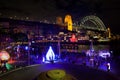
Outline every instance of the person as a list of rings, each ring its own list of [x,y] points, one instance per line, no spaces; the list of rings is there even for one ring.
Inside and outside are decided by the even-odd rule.
[[[90,65],[93,66],[94,66],[94,59],[92,58],[90,58]]]
[[[98,69],[100,65],[100,62],[98,60],[96,63],[96,68]]]
[[[49,61],[53,64],[54,62],[54,60]]]
[[[6,72],[7,71],[6,64],[4,61],[1,65],[1,69],[2,73]]]
[[[107,70],[109,73],[111,66],[110,68],[110,63],[107,63]]]

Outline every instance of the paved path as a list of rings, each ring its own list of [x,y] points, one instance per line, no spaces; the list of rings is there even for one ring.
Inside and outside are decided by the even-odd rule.
[[[67,73],[72,75],[78,79],[79,80],[120,80],[115,78],[117,77],[114,76],[114,74],[99,70],[98,70],[88,67],[80,65],[73,64],[69,64],[59,63],[60,64],[56,63],[54,64],[44,64],[36,65],[28,67],[19,68],[19,69],[8,73],[3,75],[0,75],[0,80],[36,80],[35,76],[36,78],[41,72],[53,69],[62,69],[66,71]]]

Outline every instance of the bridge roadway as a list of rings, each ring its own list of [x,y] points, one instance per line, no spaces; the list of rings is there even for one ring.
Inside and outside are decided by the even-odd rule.
[[[116,78],[115,75],[109,72],[107,72],[99,70],[94,69],[86,66],[76,64],[68,63],[70,64],[66,63],[68,64],[62,63],[55,63],[53,64],[39,64],[30,66],[24,67],[19,68],[13,71],[8,72],[0,75],[0,80],[37,80],[36,77],[42,72],[53,69],[61,69],[65,70],[67,74],[71,74],[73,76],[77,78],[77,80],[120,80]]]

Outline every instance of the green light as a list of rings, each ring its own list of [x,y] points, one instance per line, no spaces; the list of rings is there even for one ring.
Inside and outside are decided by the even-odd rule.
[[[9,70],[13,68],[14,67],[10,64],[6,63],[6,68]]]

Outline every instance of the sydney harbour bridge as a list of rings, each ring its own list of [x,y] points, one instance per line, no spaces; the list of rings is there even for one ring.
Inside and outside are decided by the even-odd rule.
[[[108,38],[111,38],[110,28],[107,28],[104,24],[100,18],[94,15],[91,15],[83,17],[80,21],[78,21],[79,24],[74,23],[72,20],[72,19],[71,15],[66,15],[64,20],[64,24],[63,22],[61,17],[58,17],[56,21],[57,24],[62,25],[63,24],[65,26],[67,26],[67,30],[72,31],[77,31],[77,32],[82,30],[86,30],[99,32],[106,33],[105,36],[106,34]]]
[[[112,73],[109,73],[105,71],[99,70],[99,68],[98,67],[96,68],[96,66],[95,66],[95,70],[94,67],[92,68],[88,66],[86,66],[87,65],[87,62],[85,62],[86,60],[83,59],[87,59],[84,57],[84,55],[78,55],[78,54],[75,54],[75,55],[77,55],[76,57],[74,55],[70,55],[74,57],[73,59],[71,57],[68,57],[69,55],[67,56],[67,59],[64,60],[67,60],[68,59],[69,60],[69,63],[61,63],[63,61],[61,60],[60,65],[59,62],[58,63],[53,64],[55,60],[50,57],[53,57],[54,53],[51,47],[49,48],[48,52],[46,53],[46,57],[49,54],[48,58],[51,58],[51,60],[46,61],[46,62],[49,62],[50,61],[52,64],[45,64],[44,57],[47,48],[44,49],[43,46],[48,46],[49,44],[47,43],[47,44],[43,44],[43,41],[42,44],[39,44],[37,43],[36,45],[34,41],[32,44],[35,44],[36,46],[32,45],[29,44],[27,48],[25,46],[27,52],[24,52],[24,50],[22,50],[23,52],[20,52],[20,45],[17,45],[16,49],[17,48],[15,55],[17,53],[17,54],[22,54],[22,55],[20,55],[21,57],[18,57],[18,63],[20,64],[19,66],[20,66],[20,68],[18,68],[15,66],[15,69],[13,71],[12,70],[10,72],[7,72],[0,75],[0,78],[6,80],[10,79],[10,80],[18,79],[19,80],[25,80],[28,79],[28,80],[58,80],[59,79],[60,80],[64,79],[64,80],[70,80],[73,79],[74,80],[86,79],[86,80],[92,79],[93,80],[97,79],[97,80],[120,80],[117,78],[117,76],[114,75],[112,75]],[[93,16],[92,14],[91,16],[87,16],[82,19],[81,19],[80,24],[78,25],[73,24],[72,19],[70,15],[66,15],[65,19],[64,24],[62,22],[61,18],[58,19],[56,24],[59,24],[59,25],[65,25],[63,27],[66,27],[67,26],[67,29],[68,31],[81,30],[81,29],[85,29],[86,30],[88,29],[88,30],[102,31],[103,32],[109,31],[110,32],[110,30],[105,27],[104,23],[100,20],[100,18],[97,17],[97,16]],[[55,25],[51,25],[49,24],[50,26],[47,25],[46,24],[41,24],[39,25],[37,23],[25,22],[23,21],[21,22],[21,21],[17,21],[17,22],[15,21],[14,22],[16,22],[16,23],[13,24],[12,22],[10,22],[10,25],[12,25],[12,26],[17,26],[20,27],[20,28],[18,28],[20,30],[20,28],[22,28],[22,30],[24,30],[25,27],[29,27],[28,29],[30,29],[31,26],[35,28],[35,31],[37,31],[38,29],[48,29],[49,26],[51,28],[53,29],[52,26],[56,27]],[[72,54],[73,53],[74,54],[76,51],[78,51],[78,48],[76,49],[76,44],[75,45],[72,44],[72,45],[71,44],[70,45],[68,44],[68,46],[65,46],[66,44],[62,46],[61,47],[67,47],[67,49],[65,49],[65,51],[67,51],[69,48],[70,54]],[[55,48],[57,50],[57,46],[59,47],[58,52],[59,52],[59,56],[61,56],[61,54],[65,54],[63,53],[62,52],[60,53],[60,50],[62,51],[62,49],[60,49],[60,43],[58,42],[58,45],[54,45],[52,44],[52,47]],[[77,62],[75,63],[74,58],[78,58],[78,59],[83,60],[83,61],[81,62],[82,64],[81,66],[80,63],[77,64]],[[26,61],[29,61],[27,62],[28,64],[26,64],[26,62],[24,62],[24,57]],[[40,25],[41,27],[43,26],[43,27],[47,27],[47,28],[39,28]],[[35,63],[35,62],[34,63],[32,61],[38,61],[38,63],[37,62]],[[36,65],[30,65],[30,62],[31,62],[31,64],[36,64]],[[97,77],[91,76],[91,75],[96,75]],[[21,49],[24,48],[22,45]],[[27,60],[26,60],[26,56],[28,57]],[[32,31],[34,31],[34,29],[32,28]],[[20,62],[20,60],[23,60],[22,62]],[[31,55],[33,55],[34,54],[33,58]],[[39,57],[38,57],[38,53],[39,53]],[[78,56],[82,56],[82,57],[78,57]],[[89,56],[93,58],[93,56]],[[25,64],[22,63],[23,61]],[[34,27],[36,25],[37,27]],[[29,55],[26,55],[26,53]],[[65,55],[67,55],[66,52]],[[34,57],[34,56],[37,56],[37,57]],[[71,59],[71,62],[70,62],[70,59]],[[26,65],[29,65],[29,66],[26,66]],[[51,70],[53,73],[51,73]],[[64,74],[61,76],[61,74]],[[59,79],[59,76],[60,76],[60,79]],[[41,55],[42,57],[40,57]],[[107,61],[105,61],[106,63]],[[51,74],[53,75],[51,76]],[[68,75],[69,73],[70,75]],[[28,23],[29,23],[29,26]],[[82,59],[79,59],[82,58]],[[89,65],[92,66],[92,65]],[[59,72],[62,71],[62,72]],[[23,74],[20,74],[23,73]],[[66,76],[67,73],[67,76]],[[54,32],[55,30],[53,32]],[[63,49],[64,50],[64,48]],[[43,61],[43,63],[42,62]]]
[[[83,17],[79,22],[78,20],[79,24],[76,24],[74,21],[73,23],[72,16],[68,14],[68,15],[65,16],[64,21],[63,20],[61,17],[57,17],[56,19],[56,23],[55,24],[51,23],[41,22],[30,21],[20,20],[16,20],[12,19],[14,20],[8,19],[0,19],[1,28],[2,26],[4,30],[5,28],[5,30],[8,29],[7,32],[22,33],[27,34],[27,37],[35,36],[39,36],[38,37],[42,35],[42,36],[46,35],[45,36],[47,40],[49,34],[51,34],[51,36],[55,35],[59,35],[59,31],[60,32],[64,29],[71,32],[73,31],[78,32],[78,34],[83,30],[87,31],[85,32],[85,36],[87,32],[88,33],[89,30],[92,34],[92,36],[93,38],[95,34],[97,36],[100,35],[103,33],[105,33],[105,35],[108,35],[104,37],[107,38],[105,37],[110,38],[111,38],[110,28],[106,28],[106,27],[100,18],[94,15],[91,15]],[[69,34],[68,32],[66,37],[70,36],[69,35]],[[96,34],[95,32],[101,32],[97,34],[97,35]],[[51,37],[50,40],[54,40],[54,38],[52,39]],[[104,36],[100,36],[98,37],[102,37]],[[89,40],[88,38],[87,40]]]
[[[81,22],[80,26],[86,29],[90,29],[94,30],[105,31],[107,30],[104,24],[101,20],[101,19],[96,16],[90,15],[92,16],[87,16],[82,19]],[[88,24],[87,25],[87,23],[88,23]],[[91,23],[91,24],[90,25],[90,23]],[[93,24],[93,25],[92,26],[92,24]]]
[[[67,25],[68,29],[68,30],[72,31],[74,28],[81,29],[87,29],[99,31],[107,31],[107,28],[106,27],[100,18],[96,16],[92,15],[87,16],[83,17],[80,21],[77,21],[81,24],[73,24],[72,17],[70,15],[66,15],[64,20],[64,24]],[[56,18],[59,19],[55,22],[58,24],[62,24],[62,18],[60,17]]]

